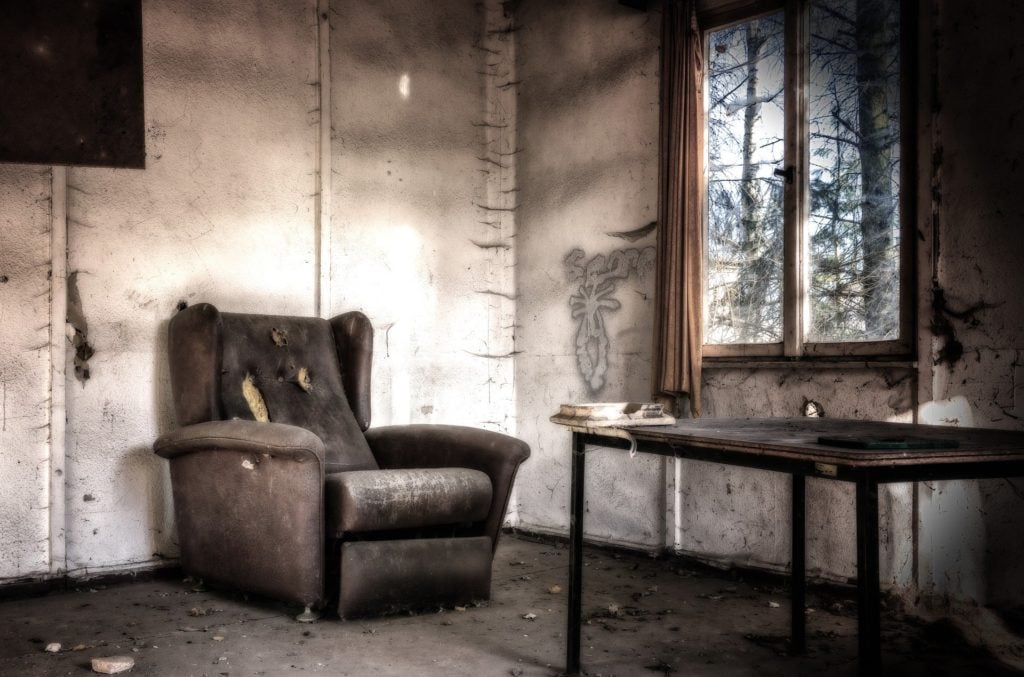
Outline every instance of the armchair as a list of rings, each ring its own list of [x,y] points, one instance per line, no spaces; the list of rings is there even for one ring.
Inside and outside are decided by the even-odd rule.
[[[180,428],[156,440],[154,451],[169,461],[182,565],[192,575],[305,607],[298,620],[314,620],[319,610],[336,597],[339,616],[346,618],[489,599],[491,563],[517,468],[529,455],[529,446],[514,438],[485,430],[445,425],[407,425],[369,429],[372,327],[363,313],[351,312],[330,319],[221,313],[210,304],[199,304],[178,312],[169,325],[169,352],[174,409]]]

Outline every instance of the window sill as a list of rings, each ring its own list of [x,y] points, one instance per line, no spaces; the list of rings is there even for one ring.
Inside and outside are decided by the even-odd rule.
[[[771,357],[758,358],[754,357],[705,357],[702,361],[702,368],[707,370],[722,369],[761,369],[784,370],[868,370],[885,369],[914,370],[918,369],[918,361],[909,359],[873,358],[858,357],[854,358],[831,357],[827,358],[809,357],[793,358]]]

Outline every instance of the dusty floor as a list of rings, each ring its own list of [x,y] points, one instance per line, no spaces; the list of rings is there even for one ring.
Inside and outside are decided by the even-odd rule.
[[[505,537],[499,548],[494,570],[493,599],[487,605],[420,615],[348,622],[328,618],[310,626],[294,622],[288,609],[228,592],[196,591],[193,584],[174,579],[88,587],[31,598],[0,601],[0,675],[87,675],[90,657],[124,653],[135,657],[135,675],[185,676],[278,675],[313,673],[332,675],[559,675],[564,664],[567,551],[562,545]],[[812,589],[809,593],[809,654],[800,658],[787,656],[788,604],[786,591],[765,578],[758,582],[668,559],[587,549],[582,662],[589,675],[851,675],[855,673],[855,608],[847,593]],[[887,673],[905,675],[1020,675],[966,644],[947,622],[925,623],[888,611],[883,625]],[[50,642],[61,642],[62,651],[48,654],[43,648]]]

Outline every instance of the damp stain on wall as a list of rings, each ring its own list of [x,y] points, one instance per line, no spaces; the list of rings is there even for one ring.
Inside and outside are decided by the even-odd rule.
[[[576,322],[574,344],[577,368],[590,392],[595,395],[605,388],[611,344],[605,318],[606,313],[617,311],[623,305],[615,296],[619,281],[634,277],[642,278],[654,268],[655,247],[617,249],[607,254],[596,254],[588,259],[583,249],[574,247],[562,260],[567,280],[577,285],[575,293],[569,297],[571,316]]]
[[[67,283],[68,289],[67,320],[73,331],[71,338],[72,346],[74,350],[74,370],[75,376],[83,385],[90,377],[89,359],[95,354],[95,350],[88,340],[88,323],[83,310],[83,306],[78,284],[78,270],[69,274]]]

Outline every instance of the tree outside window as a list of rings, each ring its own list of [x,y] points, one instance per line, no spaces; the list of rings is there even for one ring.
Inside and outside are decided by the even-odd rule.
[[[908,351],[907,271],[902,267],[905,217],[901,213],[901,9],[898,0],[790,0],[785,8],[705,31],[706,67],[706,246],[704,299],[705,355],[891,354]]]

